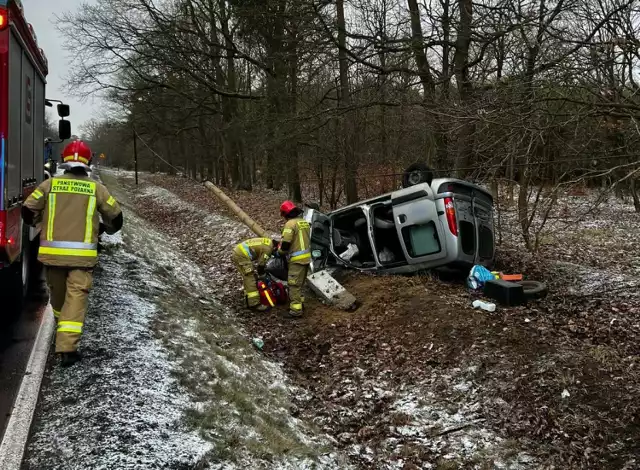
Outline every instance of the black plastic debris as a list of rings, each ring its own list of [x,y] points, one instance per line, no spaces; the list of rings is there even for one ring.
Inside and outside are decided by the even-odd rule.
[[[490,280],[485,283],[484,288],[484,294],[485,296],[495,300],[501,305],[506,306],[516,306],[524,304],[526,301],[523,286],[519,284],[501,280]]]

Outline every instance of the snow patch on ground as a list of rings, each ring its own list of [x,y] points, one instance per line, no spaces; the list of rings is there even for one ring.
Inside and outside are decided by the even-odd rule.
[[[166,313],[167,321],[178,319],[170,328],[160,325],[158,333],[163,335],[179,364],[176,373],[199,401],[190,411],[192,425],[201,428],[202,436],[214,442],[215,451],[230,449],[234,454],[229,460],[240,462],[240,468],[256,467],[273,468],[346,468],[332,453],[323,451],[318,455],[318,448],[328,448],[330,441],[326,436],[317,436],[302,422],[290,415],[290,395],[299,392],[290,385],[281,367],[260,357],[253,349],[244,331],[237,326],[231,310],[215,301],[214,293],[208,279],[197,265],[191,263],[178,252],[167,248],[171,242],[159,233],[146,230],[130,231],[127,236],[136,251],[163,268],[167,274],[188,297],[198,297],[198,312],[189,319],[189,307],[185,309],[182,294],[172,289],[160,301]],[[277,455],[282,442],[287,447],[298,447],[301,452],[311,454],[313,458],[299,458],[293,450],[291,457],[282,459]],[[256,459],[248,449],[255,447],[272,456],[273,460]],[[138,228],[144,225],[135,215],[128,214],[127,218]]]
[[[162,205],[187,212],[197,216],[200,223],[209,228],[224,232],[229,239],[238,240],[244,238],[255,237],[246,226],[231,218],[221,215],[204,211],[195,207],[190,203],[181,199],[175,194],[168,190],[155,185],[146,184],[139,194],[143,197],[150,197]],[[279,234],[273,234],[274,237]],[[215,197],[212,193],[211,197]]]
[[[237,325],[234,311],[219,302],[214,288],[222,288],[211,277],[179,252],[173,240],[153,230],[135,215],[127,213],[126,218],[136,230],[128,230],[125,239],[153,268],[155,275],[165,281],[165,290],[156,301],[165,312],[156,322],[156,334],[161,335],[177,364],[174,373],[197,400],[187,413],[189,422],[214,444],[213,454],[232,453],[223,465],[237,464],[241,468],[348,468],[343,457],[331,452],[332,442],[328,436],[319,436],[315,430],[291,415],[291,395],[303,395],[302,391],[291,386],[280,365],[264,359],[252,346],[246,333]],[[197,211],[168,191],[159,188],[147,190],[147,194],[155,194],[159,201],[194,215],[194,223],[204,223],[228,239],[247,229],[234,220]]]
[[[594,292],[610,288],[618,288],[625,285],[631,286],[636,285],[638,281],[636,276],[631,276],[620,273],[612,272],[608,272],[575,263],[563,261],[557,261],[555,265],[556,270],[560,276],[567,276],[571,279],[567,288],[567,293],[574,295],[587,295]]]
[[[465,369],[455,368],[446,373],[434,375],[415,385],[402,385],[392,393],[392,385],[380,377],[376,380],[367,380],[363,383],[350,385],[340,398],[351,405],[335,409],[335,413],[354,421],[368,414],[367,402],[390,402],[383,419],[366,426],[358,431],[359,442],[347,445],[349,455],[367,465],[377,462],[377,468],[390,469],[414,468],[405,466],[417,458],[423,462],[420,467],[425,469],[438,468],[442,464],[453,465],[457,468],[500,468],[516,470],[530,468],[535,459],[522,451],[521,444],[503,439],[487,426],[483,415],[483,390],[472,380],[477,368],[472,366]],[[375,440],[363,445],[369,435],[378,435],[382,425],[387,428],[386,437],[381,441]],[[354,442],[355,434],[345,433],[338,437],[344,442]],[[352,402],[357,395],[357,404]]]
[[[183,465],[194,466],[212,446],[182,423],[182,412],[191,405],[190,397],[171,375],[171,363],[164,348],[150,333],[150,324],[159,313],[156,305],[142,294],[145,288],[142,277],[148,275],[139,259],[123,249],[121,235],[105,236],[105,243],[111,250],[118,249],[117,256],[101,255],[101,267],[96,270],[82,345],[84,360],[70,369],[61,369],[57,364],[50,367],[48,382],[44,389],[33,435],[28,449],[26,467],[36,469],[107,469],[176,468]]]
[[[614,289],[618,292],[625,290],[624,286],[637,290],[640,271],[640,253],[637,247],[640,242],[638,227],[640,223],[640,214],[636,213],[632,205],[611,196],[605,197],[601,194],[592,192],[583,196],[560,195],[544,221],[545,210],[538,211],[532,221],[531,234],[533,240],[539,231],[540,251],[542,256],[552,260],[551,270],[571,295],[582,296]],[[517,211],[503,208],[496,218],[496,231],[501,232],[505,245],[525,251]]]
[[[497,468],[521,469],[523,464],[531,462],[531,457],[521,451],[515,458],[510,457],[508,461],[502,461],[498,456],[515,449],[503,449],[505,440],[483,425],[480,402],[473,399],[476,394],[467,387],[467,382],[461,382],[452,387],[453,391],[469,393],[467,399],[460,401],[452,401],[446,409],[441,397],[432,392],[417,389],[409,390],[397,397],[391,406],[391,412],[405,417],[408,423],[391,427],[391,434],[398,436],[387,439],[384,445],[393,448],[394,453],[401,456],[404,446],[417,447],[434,455],[438,455],[440,460],[455,462],[459,464],[472,462],[480,455],[492,456],[493,463]],[[403,468],[401,459],[392,464],[387,468]],[[423,468],[437,468],[432,464],[428,464]]]

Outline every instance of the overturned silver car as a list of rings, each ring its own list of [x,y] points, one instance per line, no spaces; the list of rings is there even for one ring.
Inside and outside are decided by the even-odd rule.
[[[444,267],[458,269],[466,269],[475,264],[489,266],[494,262],[495,249],[493,211],[493,198],[489,192],[477,185],[461,180],[449,178],[438,178],[342,208],[324,215],[317,208],[305,207],[305,219],[311,224],[312,232],[311,238],[314,272],[335,264],[366,271],[397,274]]]

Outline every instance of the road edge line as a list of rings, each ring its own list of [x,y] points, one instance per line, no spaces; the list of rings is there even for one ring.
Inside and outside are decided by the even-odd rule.
[[[5,430],[4,437],[0,445],[0,470],[20,470],[30,432],[31,425],[37,404],[41,385],[45,370],[55,324],[52,307],[49,303],[45,309],[43,316],[23,378],[11,412],[11,416]]]

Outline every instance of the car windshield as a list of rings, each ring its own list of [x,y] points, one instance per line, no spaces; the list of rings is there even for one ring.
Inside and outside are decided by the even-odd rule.
[[[402,229],[403,236],[408,253],[412,258],[416,258],[436,253],[441,250],[440,243],[437,233],[436,227],[433,222],[427,222],[429,223],[406,227]]]

